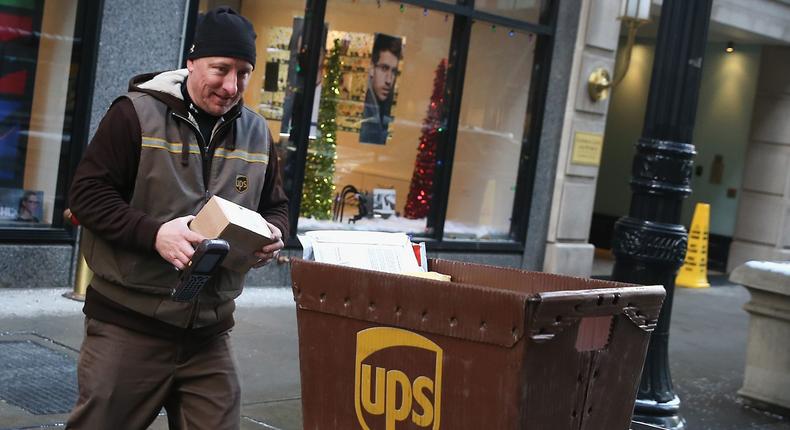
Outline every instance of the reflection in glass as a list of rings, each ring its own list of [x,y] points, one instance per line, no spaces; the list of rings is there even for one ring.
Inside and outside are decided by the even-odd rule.
[[[494,31],[486,23],[476,22],[473,27],[462,100],[444,232],[445,239],[493,240],[508,239],[514,202],[519,161],[524,134],[535,41],[534,35],[529,33]]]
[[[0,227],[45,227],[52,223],[61,154],[65,142],[69,142],[70,136],[63,124],[71,124],[74,106],[72,99],[77,68],[72,56],[78,0],[16,0],[0,2],[0,107]]]

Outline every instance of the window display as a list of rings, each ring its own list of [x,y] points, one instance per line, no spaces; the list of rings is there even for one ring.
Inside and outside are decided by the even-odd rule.
[[[405,232],[421,234],[426,231],[427,212],[413,212],[408,217],[405,209],[413,182],[419,182],[422,190],[432,192],[432,169],[426,167],[421,175],[414,179],[418,157],[425,156],[423,136],[427,113],[431,108],[436,68],[448,55],[453,21],[444,14],[392,2],[333,0],[328,3],[325,22],[328,27],[327,47],[337,40],[341,43],[341,79],[337,94],[336,139],[336,155],[333,165],[331,208],[328,214],[323,210],[321,215],[305,210],[304,199],[326,199],[327,195],[304,194],[299,223],[299,231],[339,228]],[[308,160],[316,152],[315,139],[308,149]],[[328,52],[324,72],[330,56]]]
[[[360,133],[360,143],[386,144],[387,136],[387,126],[393,119],[391,112],[397,101],[395,79],[401,56],[402,38],[385,35],[348,32],[331,30],[325,35],[326,51],[330,50],[335,40],[341,41],[340,54],[341,79],[339,91],[334,97],[338,102],[335,120],[339,129],[344,131]],[[300,84],[299,79],[298,53],[301,43],[304,21],[302,17],[294,17],[292,27],[273,27],[269,29],[267,52],[269,56],[264,74],[264,80],[258,112],[268,120],[282,121],[281,135],[290,134],[293,103]],[[315,110],[310,137],[316,138],[315,127],[317,123],[317,110]],[[320,99],[322,78],[319,72],[316,95]],[[322,55],[322,64],[326,56]]]
[[[445,111],[445,98],[447,61],[442,58],[435,72],[434,85],[427,114],[423,122],[422,130],[408,195],[404,211],[404,217],[411,219],[426,218],[429,214],[433,200],[437,158],[437,150],[440,144],[441,135],[443,131],[443,115]]]
[[[527,108],[535,44],[534,35],[523,30],[503,29],[482,21],[474,21],[466,66],[459,124],[455,142],[447,142],[449,107],[447,96],[448,71],[456,70],[448,63],[455,15],[399,2],[376,0],[328,0],[320,53],[303,51],[305,5],[301,0],[239,0],[240,12],[251,20],[258,35],[258,55],[265,65],[254,70],[244,101],[268,120],[271,129],[280,132],[275,138],[288,194],[301,193],[298,232],[323,229],[348,229],[404,232],[430,236],[434,230],[427,225],[432,207],[448,206],[444,215],[444,239],[481,240],[508,240],[524,134],[528,127]],[[294,107],[304,105],[304,75],[307,53],[320,57],[304,161],[297,161],[299,142],[294,141],[294,131],[308,128],[295,122]],[[492,2],[493,13],[537,23],[542,1],[531,0],[503,8]],[[447,144],[455,147],[449,195],[436,195],[435,185]],[[301,190],[293,190],[294,174],[304,168]],[[475,2],[477,10],[489,8],[488,2]]]
[[[0,227],[11,228],[49,227],[53,222],[61,154],[66,150],[71,137],[68,132],[74,109],[73,96],[76,69],[72,56],[78,0],[6,0],[0,2],[0,100]]]

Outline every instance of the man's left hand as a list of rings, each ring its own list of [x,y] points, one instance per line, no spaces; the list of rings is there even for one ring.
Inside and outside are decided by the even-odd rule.
[[[284,243],[282,239],[282,234],[279,228],[267,221],[267,224],[272,233],[275,242],[269,244],[263,247],[260,251],[257,251],[253,254],[260,259],[252,268],[258,268],[264,266],[277,256],[282,248],[284,247]]]

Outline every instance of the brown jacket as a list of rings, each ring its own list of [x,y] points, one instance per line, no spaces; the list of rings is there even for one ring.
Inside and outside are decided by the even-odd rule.
[[[178,280],[178,272],[155,251],[154,242],[159,226],[171,219],[196,213],[211,195],[217,195],[259,212],[287,236],[287,205],[269,130],[264,119],[240,104],[220,119],[209,144],[203,144],[197,125],[186,109],[180,90],[187,71],[180,70],[156,74],[143,75],[132,80],[129,93],[115,102],[101,123],[77,171],[71,190],[70,207],[84,227],[82,250],[94,275],[85,309],[87,315],[121,325],[151,322],[151,330],[160,323],[179,328],[225,327],[232,324],[233,299],[241,293],[244,275],[223,269],[212,280],[195,303],[176,303],[168,297]],[[237,190],[235,184],[238,177],[247,177],[247,190]]]

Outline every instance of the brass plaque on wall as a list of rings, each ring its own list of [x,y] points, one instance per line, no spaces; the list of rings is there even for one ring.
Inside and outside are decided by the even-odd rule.
[[[576,132],[574,136],[571,163],[576,164],[594,166],[599,166],[601,157],[603,142],[603,135],[599,133],[581,132]]]

